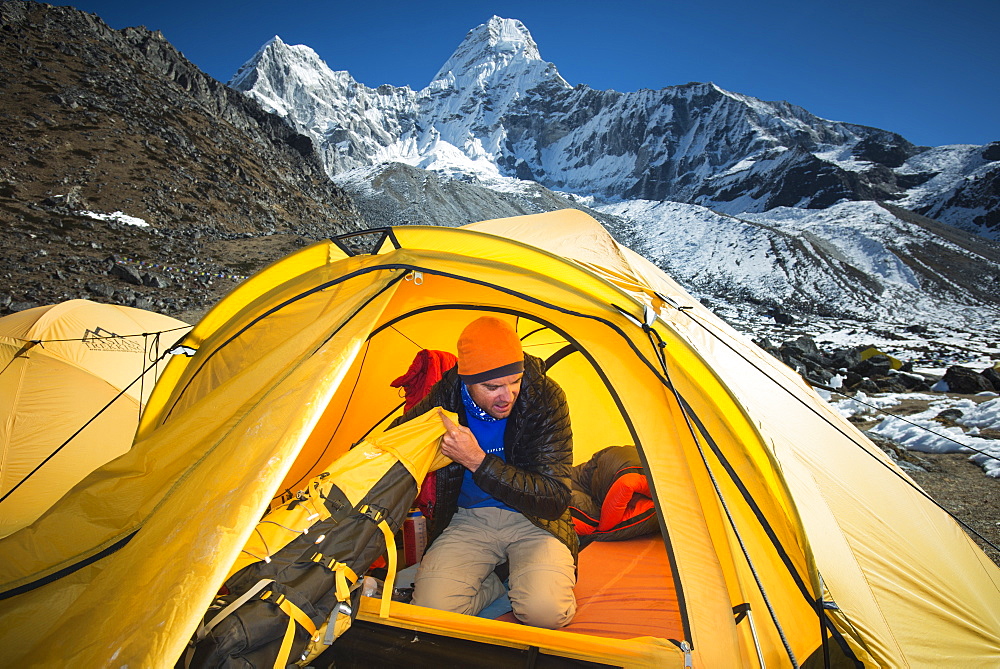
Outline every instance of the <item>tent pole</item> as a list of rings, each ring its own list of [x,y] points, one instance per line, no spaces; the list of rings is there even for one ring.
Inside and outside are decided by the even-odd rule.
[[[748,606],[747,613],[747,619],[749,623],[750,629],[758,659],[759,665],[761,669],[765,669],[766,666],[764,660],[761,647],[752,613]]]
[[[697,432],[692,423],[684,402],[671,379],[665,356],[662,350],[667,345],[649,325],[644,325],[643,328],[656,354],[671,392],[674,396],[692,438],[704,465],[719,502],[728,520],[730,528],[739,545],[776,630],[794,669],[799,669],[799,664],[789,643],[755,566],[751,558],[747,547],[737,528],[736,523],[701,445]]]
[[[819,590],[820,596],[816,603],[817,613],[820,625],[821,640],[821,644],[823,652],[824,663],[823,665],[825,669],[830,669],[831,665],[830,651],[829,646],[826,624],[826,619],[824,611],[825,607],[824,604],[825,582],[821,573],[817,573],[819,581]]]
[[[735,624],[739,625],[745,617],[748,621],[760,669],[765,669],[766,665],[763,656],[760,642],[752,614],[750,603],[743,603],[733,608],[733,611],[736,616]]]

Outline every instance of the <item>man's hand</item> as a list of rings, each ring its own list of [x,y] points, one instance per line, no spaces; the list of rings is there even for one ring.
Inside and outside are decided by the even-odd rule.
[[[471,430],[454,422],[439,410],[440,415],[446,431],[441,440],[441,452],[452,460],[461,464],[474,473],[485,459],[485,454]]]

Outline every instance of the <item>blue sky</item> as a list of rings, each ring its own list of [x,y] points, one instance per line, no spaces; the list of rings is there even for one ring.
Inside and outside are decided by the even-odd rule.
[[[79,0],[73,6],[98,15],[113,28],[140,25],[159,30],[198,67],[224,82],[265,42],[276,34],[289,44],[308,44],[335,70],[348,70],[356,80],[373,87],[385,83],[423,88],[471,29],[495,15],[521,20],[531,32],[544,59],[554,63],[569,83],[624,91],[710,81],[728,90],[770,101],[784,99],[824,118],[873,126],[897,132],[916,144],[933,146],[960,143],[982,144],[1000,139],[1000,46],[995,34],[1000,21],[998,0],[847,0],[820,2],[809,0],[717,0],[713,3],[624,0],[442,1],[287,0],[283,2],[216,0],[191,1]]]

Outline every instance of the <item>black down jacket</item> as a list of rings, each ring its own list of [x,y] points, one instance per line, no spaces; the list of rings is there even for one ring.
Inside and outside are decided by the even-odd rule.
[[[508,418],[504,435],[505,460],[489,453],[473,475],[474,482],[492,496],[520,512],[536,525],[548,531],[567,545],[575,559],[580,547],[569,510],[573,454],[571,425],[565,394],[559,385],[545,374],[545,365],[541,359],[526,354],[521,389]],[[437,495],[429,523],[429,542],[433,541],[446,527],[455,513],[465,467],[456,462],[436,472]],[[460,423],[467,426],[468,422],[461,395],[461,381],[454,367],[444,373],[442,378],[419,403],[393,422],[392,426],[408,421],[438,406],[458,414]]]

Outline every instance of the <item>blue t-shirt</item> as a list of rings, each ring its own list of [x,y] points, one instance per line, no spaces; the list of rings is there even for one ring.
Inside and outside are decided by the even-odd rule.
[[[507,419],[498,419],[491,416],[475,404],[468,392],[466,386],[462,383],[462,396],[468,420],[468,426],[473,433],[482,449],[488,454],[495,455],[505,461],[503,440]],[[488,494],[473,482],[471,470],[465,469],[463,480],[458,500],[458,506],[465,508],[497,507],[517,511]]]

